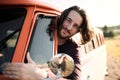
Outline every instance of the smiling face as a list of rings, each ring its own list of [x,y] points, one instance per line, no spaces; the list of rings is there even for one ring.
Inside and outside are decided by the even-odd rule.
[[[79,13],[73,10],[71,10],[65,20],[64,20],[60,30],[59,31],[59,38],[64,39],[68,39],[72,36],[78,32],[79,32],[80,25],[82,24],[82,18]]]

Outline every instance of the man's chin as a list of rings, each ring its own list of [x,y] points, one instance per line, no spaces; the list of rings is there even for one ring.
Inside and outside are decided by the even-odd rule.
[[[67,39],[71,37],[63,34],[58,34],[61,39]]]
[[[69,37],[67,36],[60,36],[61,39],[69,39]]]

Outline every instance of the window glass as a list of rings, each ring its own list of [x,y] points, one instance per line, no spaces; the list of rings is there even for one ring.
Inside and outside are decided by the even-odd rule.
[[[100,41],[98,33],[96,36],[98,44],[98,48],[100,45]]]
[[[103,45],[102,37],[102,33],[99,33],[100,45]]]
[[[84,45],[85,49],[85,52],[88,53],[94,49],[93,41],[92,40],[90,41]]]
[[[94,49],[92,41],[91,41],[87,43],[89,51],[93,50]]]
[[[50,40],[50,37],[47,32],[48,26],[50,23],[52,19],[52,17],[43,16],[45,17],[40,16],[38,17],[37,18],[36,23],[34,27],[34,28],[30,42],[28,51],[30,52],[30,55],[34,61],[38,64],[46,63],[46,62],[50,60],[53,55],[53,42],[54,41]]]
[[[0,8],[0,66],[4,63],[6,62],[10,62],[12,59],[13,54],[15,49],[16,43],[17,45],[17,40],[22,26],[26,12],[26,10],[22,8],[13,8],[15,9],[11,8]],[[1,71],[1,67],[0,70],[0,74],[2,70]]]
[[[94,47],[97,48],[99,46],[97,38],[97,35],[96,35],[93,40],[94,42]]]

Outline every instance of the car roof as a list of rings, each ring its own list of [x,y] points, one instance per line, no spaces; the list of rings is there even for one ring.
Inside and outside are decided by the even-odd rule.
[[[60,12],[62,11],[56,6],[44,1],[45,0],[1,0],[0,2],[0,6],[10,5],[15,6],[34,6],[38,7],[45,8],[53,10]]]

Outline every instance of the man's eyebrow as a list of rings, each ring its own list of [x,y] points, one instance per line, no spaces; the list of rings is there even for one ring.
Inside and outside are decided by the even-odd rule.
[[[66,18],[69,19],[70,21],[74,21],[69,17]],[[81,26],[76,23],[75,24],[78,26]]]
[[[70,17],[69,17],[66,18],[70,20],[73,21]]]

